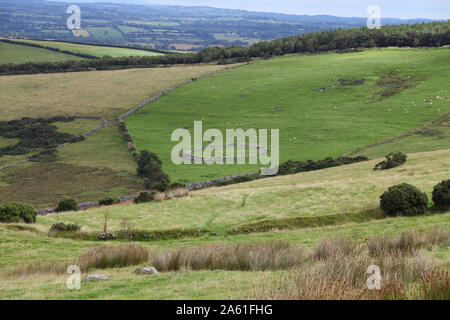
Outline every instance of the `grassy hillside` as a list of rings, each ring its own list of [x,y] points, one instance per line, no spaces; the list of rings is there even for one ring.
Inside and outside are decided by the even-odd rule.
[[[61,74],[10,76],[0,77],[0,108],[2,112],[1,120],[11,120],[20,118],[26,115],[30,117],[46,117],[58,115],[71,115],[100,116],[108,120],[108,126],[90,136],[86,140],[60,149],[58,153],[59,161],[52,163],[34,163],[8,169],[0,172],[0,203],[15,201],[31,203],[40,207],[55,206],[63,195],[76,197],[78,201],[86,201],[97,200],[109,194],[118,196],[132,194],[138,191],[142,186],[134,176],[136,165],[123,139],[118,132],[115,120],[118,116],[163,90],[193,77],[224,69],[224,66],[206,65],[180,66],[170,68],[88,72]],[[81,120],[61,125],[67,131],[98,127],[99,121]],[[0,156],[0,167],[21,160],[28,156]],[[66,178],[77,174],[81,178],[74,183],[70,183]],[[15,142],[1,139],[0,143],[11,145]],[[25,181],[23,177],[30,177]]]
[[[414,154],[405,165],[386,172],[372,172],[374,161],[313,172],[274,178],[221,188],[215,188],[194,192],[188,198],[141,205],[128,205],[109,207],[112,230],[119,228],[118,219],[127,217],[139,228],[163,229],[168,227],[194,225],[201,227],[203,221],[210,220],[212,229],[220,230],[225,226],[258,219],[250,211],[265,207],[266,213],[274,213],[272,218],[293,215],[327,214],[319,209],[327,204],[331,212],[344,214],[350,210],[356,211],[361,208],[375,208],[378,204],[378,195],[390,184],[409,181],[429,193],[433,185],[445,177],[449,170],[446,160],[450,154],[449,150]],[[89,273],[101,273],[111,277],[110,281],[82,284],[81,290],[70,291],[64,286],[68,276],[39,268],[39,261],[45,261],[48,266],[64,263],[101,244],[101,242],[48,237],[47,232],[50,224],[56,222],[80,222],[84,229],[101,231],[102,225],[100,217],[106,208],[94,210],[41,217],[36,224],[25,230],[6,224],[0,226],[0,252],[3,258],[0,262],[0,293],[4,299],[115,299],[243,299],[261,295],[264,290],[272,285],[276,286],[285,277],[290,275],[289,270],[276,270],[272,272],[216,270],[187,270],[164,272],[156,276],[139,276],[134,273],[136,266],[122,268],[94,269]],[[313,249],[321,240],[349,237],[362,245],[368,238],[376,236],[394,236],[404,232],[419,232],[439,229],[448,231],[450,227],[450,213],[414,217],[390,218],[337,225],[325,225],[321,227],[285,230],[275,230],[263,233],[231,234],[213,234],[190,238],[141,242],[150,252],[165,251],[181,246],[196,248],[200,245],[262,243],[274,240],[283,240],[308,250]],[[450,257],[447,245],[429,247],[423,254],[434,256],[439,266],[448,267]],[[8,276],[4,275],[14,270],[23,270],[23,275]],[[202,218],[218,207],[224,214],[211,214],[206,219]],[[314,196],[306,199],[301,195],[314,190]],[[243,206],[241,196],[246,194],[250,195]],[[269,203],[277,203],[278,209]],[[261,202],[264,197],[268,198],[265,203]],[[150,263],[141,263],[142,268]],[[201,224],[193,222],[201,219]],[[114,247],[120,243],[113,242]],[[28,264],[30,268],[22,268]],[[352,206],[347,201],[357,205]]]
[[[246,165],[174,166],[170,159],[171,149],[176,144],[170,142],[171,133],[178,128],[187,128],[192,131],[194,120],[203,120],[203,128],[217,128],[224,131],[228,128],[280,128],[280,151],[281,161],[315,159],[331,156],[335,157],[357,148],[416,128],[447,110],[449,106],[447,71],[450,67],[449,62],[450,51],[446,48],[438,49],[378,49],[342,54],[333,53],[289,56],[253,63],[231,71],[198,81],[173,92],[131,116],[125,122],[139,150],[147,149],[158,154],[163,161],[165,171],[175,180],[186,182],[202,181],[233,174],[255,171],[258,167]]]
[[[357,155],[364,155],[370,158],[382,157],[391,152],[395,152],[400,151],[408,153],[430,151],[443,149],[447,149],[450,144],[450,113],[449,113],[440,118],[428,124],[423,128],[419,129],[410,135],[387,141],[378,145],[370,145],[361,149],[351,153],[352,156]]]
[[[387,171],[372,171],[377,161],[367,162],[299,174],[259,180],[253,182],[192,192],[190,197],[130,206],[126,205],[99,208],[83,212],[44,216],[38,218],[39,227],[44,226],[42,231],[50,227],[56,220],[80,224],[87,231],[101,231],[105,212],[109,211],[109,226],[111,230],[118,231],[124,218],[130,219],[136,228],[142,230],[163,230],[195,228],[212,232],[222,232],[246,224],[265,221],[270,225],[271,221],[279,221],[286,218],[321,216],[377,211],[379,206],[379,197],[389,186],[405,182],[410,183],[427,192],[430,197],[433,186],[448,177],[450,166],[447,160],[450,156],[450,149],[426,153],[411,154],[406,165]]]
[[[84,60],[84,58],[39,48],[37,48],[0,42],[0,64],[8,64],[10,63],[17,64],[29,62],[50,62],[70,60]]]
[[[49,47],[72,52],[100,57],[107,56],[114,57],[137,56],[152,56],[161,55],[161,53],[153,52],[149,51],[132,49],[122,48],[118,48],[103,46],[99,46],[79,44],[63,42],[51,41],[27,40],[19,40],[22,42],[37,44],[43,46]]]

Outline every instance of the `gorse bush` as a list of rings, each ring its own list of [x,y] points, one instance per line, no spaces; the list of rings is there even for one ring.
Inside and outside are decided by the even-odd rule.
[[[79,210],[78,204],[77,203],[74,199],[70,198],[66,198],[62,200],[61,200],[55,210],[57,212],[75,211]]]
[[[169,176],[163,172],[162,167],[162,162],[157,155],[153,153],[146,150],[141,151],[137,157],[137,165],[138,163],[137,172],[138,176],[145,179],[145,184],[146,188],[151,188],[152,185],[158,182],[165,181],[170,181]]]
[[[182,189],[186,188],[186,185],[182,183],[178,182],[173,182],[175,183],[171,183],[168,187],[168,190]]]
[[[415,187],[405,183],[390,187],[381,196],[380,206],[388,215],[395,216],[395,215],[412,216],[426,213],[428,202],[428,196]]]
[[[81,227],[79,225],[75,224],[66,224],[62,222],[60,222],[52,225],[50,229],[51,233],[53,231],[63,232],[68,231],[77,231],[81,230]]]
[[[443,210],[447,210],[450,209],[450,179],[448,180],[443,181],[435,186],[432,193],[432,199],[434,203],[435,207]]]
[[[154,201],[156,193],[157,192],[151,191],[153,192],[144,191],[139,193],[138,197],[134,199],[134,202],[137,204],[141,203],[145,203],[149,202]]]
[[[407,155],[401,152],[396,152],[398,153],[391,153],[387,155],[386,156],[386,160],[383,161],[379,163],[375,166],[374,170],[384,170],[393,168],[399,166],[404,163],[406,162],[407,156]]]
[[[107,197],[100,200],[99,201],[99,205],[104,206],[116,204],[120,202],[120,199],[117,198]]]
[[[37,213],[33,206],[25,204],[15,203],[11,203],[1,206],[0,207],[0,222],[7,223],[17,222],[32,223],[36,222]]]
[[[164,192],[168,190],[169,190],[169,188],[170,184],[168,180],[162,180],[152,184],[150,188],[152,190],[154,190],[160,192]]]
[[[343,157],[335,159],[328,157],[322,160],[315,161],[309,160],[305,162],[301,161],[294,161],[290,160],[280,165],[278,173],[280,175],[295,174],[295,173],[311,171],[340,166],[369,160],[368,158],[363,156],[359,156],[354,158],[348,157]]]

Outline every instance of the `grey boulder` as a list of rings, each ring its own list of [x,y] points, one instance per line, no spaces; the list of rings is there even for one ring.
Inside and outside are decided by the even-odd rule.
[[[145,275],[150,274],[159,274],[159,273],[156,268],[152,267],[144,267],[146,268],[138,269],[136,272],[139,274]]]
[[[82,279],[82,282],[90,281],[94,281],[109,280],[110,278],[104,275],[100,274],[92,274],[87,276]]]

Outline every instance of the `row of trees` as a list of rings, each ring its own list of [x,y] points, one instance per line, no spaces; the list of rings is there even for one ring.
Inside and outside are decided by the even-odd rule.
[[[436,47],[450,44],[450,21],[410,25],[388,26],[377,29],[370,29],[366,27],[358,29],[342,29],[308,33],[304,35],[288,37],[270,41],[259,42],[247,47],[206,48],[197,53],[172,54],[150,57],[135,57],[107,58],[94,60],[57,62],[49,63],[28,63],[16,65],[10,64],[0,65],[0,74],[15,74],[61,72],[100,70],[109,70],[129,68],[145,68],[163,65],[204,63],[212,62],[241,61],[253,58],[263,58],[298,53],[310,53],[330,51],[345,51],[354,48],[386,47],[393,46],[403,47],[407,46],[414,47],[424,46],[429,47]]]

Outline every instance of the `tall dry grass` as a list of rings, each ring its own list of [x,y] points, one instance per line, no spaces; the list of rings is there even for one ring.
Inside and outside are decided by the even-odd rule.
[[[410,255],[415,253],[420,249],[425,248],[429,248],[436,245],[448,246],[450,243],[450,232],[437,229],[424,233],[420,233],[414,232],[404,233],[399,236],[388,237],[384,236],[370,239],[367,243],[369,255],[373,257],[387,255]]]
[[[170,200],[174,198],[178,198],[187,197],[189,194],[189,190],[184,188],[176,188],[178,189],[169,190],[164,192],[160,192],[155,195],[154,197],[154,201],[159,202],[166,200]]]
[[[430,255],[418,250],[424,248],[429,249],[433,246],[448,246],[450,232],[442,230],[434,230],[426,233],[405,233],[399,236],[371,238],[365,243],[359,244],[352,240],[346,239],[334,239],[321,241],[310,252],[311,261],[277,278],[273,282],[258,289],[256,294],[250,298],[256,299],[293,299],[297,300],[324,299],[340,300],[371,299],[450,299],[450,278],[447,270],[440,268]],[[381,290],[371,290],[367,288],[366,282],[369,276],[367,268],[372,265],[379,266],[381,273]]]
[[[68,266],[73,265],[79,266],[82,272],[87,272],[92,269],[118,268],[140,264],[149,261],[149,251],[139,244],[126,244],[128,245],[111,246],[113,245],[106,246],[106,245],[94,248],[89,250],[83,254],[76,260],[69,260],[63,263],[53,262],[42,263],[40,262],[34,262],[21,266],[1,275],[3,277],[26,276],[41,274],[66,274]]]
[[[79,257],[78,264],[82,270],[88,270],[94,268],[98,268],[102,269],[107,268],[117,268],[141,264],[149,260],[149,251],[139,244],[127,244],[129,245],[111,246],[105,245],[90,250]]]
[[[211,244],[194,247],[181,247],[166,251],[156,251],[151,254],[151,262],[156,269],[162,271],[176,271],[188,269],[193,270],[237,270],[246,271],[287,269],[299,266],[304,263],[306,257],[304,249],[287,242],[276,241],[256,244]]]

